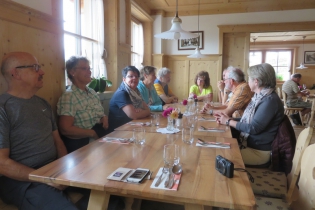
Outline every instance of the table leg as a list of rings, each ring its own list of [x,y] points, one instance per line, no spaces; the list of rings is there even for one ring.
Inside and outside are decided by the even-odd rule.
[[[90,198],[89,201],[88,206],[88,210],[107,210],[110,196],[111,195],[103,191],[93,190],[91,190]]]
[[[143,200],[139,199],[135,199],[130,197],[125,197],[124,200],[125,205],[125,209],[123,210],[140,210],[141,205],[141,201]]]

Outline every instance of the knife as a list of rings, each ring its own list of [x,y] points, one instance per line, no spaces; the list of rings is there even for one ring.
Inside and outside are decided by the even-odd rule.
[[[159,186],[162,180],[163,174],[164,174],[163,171],[163,169],[160,176],[161,177],[159,177],[154,186],[157,187]]]
[[[173,173],[171,176],[167,187],[169,188],[167,189],[171,189],[173,187],[174,183],[175,179],[174,181],[175,176]]]

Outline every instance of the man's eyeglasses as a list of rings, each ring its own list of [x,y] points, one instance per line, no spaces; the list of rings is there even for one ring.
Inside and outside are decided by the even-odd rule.
[[[225,81],[229,79],[233,79],[231,78],[227,78],[222,80]]]
[[[41,66],[37,64],[33,64],[35,65],[23,66],[18,66],[14,68],[34,68],[35,72],[38,72],[41,68]]]
[[[134,79],[140,78],[138,76],[134,75],[128,75],[125,77],[130,78],[136,78]]]

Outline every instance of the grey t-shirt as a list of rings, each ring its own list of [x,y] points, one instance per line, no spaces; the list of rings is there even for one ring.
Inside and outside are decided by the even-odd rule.
[[[13,96],[6,93],[0,96],[0,148],[10,148],[10,158],[24,165],[34,168],[38,168],[51,162],[57,158],[57,151],[54,142],[52,131],[57,129],[56,123],[52,111],[51,107],[48,102],[38,96],[34,96],[29,99],[24,99]]]

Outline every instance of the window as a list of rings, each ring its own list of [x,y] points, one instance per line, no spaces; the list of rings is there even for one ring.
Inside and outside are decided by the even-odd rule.
[[[92,69],[92,76],[96,77],[101,76],[106,76],[106,70],[104,61],[102,58],[104,50],[104,28],[103,19],[104,15],[103,10],[103,0],[63,0],[63,4],[64,32],[64,42],[65,60],[69,59],[70,57],[74,55],[87,57],[90,62],[90,65]]]
[[[139,68],[142,66],[143,60],[144,43],[143,36],[143,29],[142,24],[138,21],[134,19],[131,22],[131,46],[132,44],[131,53],[131,65],[135,66],[135,67]]]
[[[287,49],[289,50],[283,50],[272,49],[268,50],[260,50],[250,51],[249,58],[249,64],[250,66],[259,64],[264,63],[268,63],[274,67],[277,77],[277,79],[282,80],[286,80],[290,79],[290,77],[292,69],[292,58],[293,50]]]

